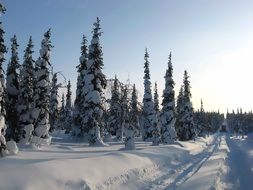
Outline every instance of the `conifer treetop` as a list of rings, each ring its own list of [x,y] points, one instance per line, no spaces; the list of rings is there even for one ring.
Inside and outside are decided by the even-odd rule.
[[[11,58],[10,67],[8,67],[8,70],[11,72],[15,72],[15,70],[19,67],[18,60],[19,60],[18,55],[17,49],[19,45],[18,44],[16,35],[15,35],[10,39],[11,43]]]
[[[149,55],[147,49],[148,48],[145,48],[145,52],[144,59],[145,61],[144,66],[144,70],[145,76],[144,74],[144,79],[150,79],[149,63],[149,59],[148,61]]]
[[[167,76],[171,78],[173,74],[172,58],[172,54],[170,51],[168,65],[168,69],[166,73],[166,74],[165,78]],[[174,82],[173,80],[173,84],[174,86]]]
[[[94,26],[93,30],[92,33],[93,31],[93,36],[96,37],[97,37],[101,36],[102,32],[100,31],[101,29],[100,24],[100,20],[98,16],[96,20],[97,21],[93,24]]]
[[[40,55],[41,57],[42,58],[46,60],[47,60],[48,64],[50,65],[49,61],[50,57],[50,52],[52,47],[53,49],[53,47],[50,40],[51,34],[51,28],[46,32],[44,34],[44,38],[41,43]]]
[[[200,112],[203,113],[204,112],[203,101],[201,97],[201,105]]]
[[[10,40],[12,42],[11,49],[12,54],[17,53],[16,51],[19,45],[17,42],[17,38],[15,34]]]
[[[184,83],[183,81],[184,85],[184,94],[185,98],[190,99],[191,97],[190,87],[191,89],[190,84],[188,73],[185,69],[184,74]]]
[[[87,62],[86,64],[88,57],[88,51],[87,44],[87,40],[85,35],[84,34],[82,39],[81,46],[81,55],[79,59],[80,64],[77,66],[78,72],[80,72],[84,69],[87,69],[87,64],[86,66]]]
[[[87,40],[85,35],[83,35],[81,45],[81,55],[86,57],[86,59],[88,55],[87,52],[87,48],[88,50],[87,45]]]
[[[34,47],[31,35],[29,38],[28,44],[25,50],[24,51],[25,55],[24,53],[24,60],[25,60],[32,57],[32,53],[35,52],[31,49]]]

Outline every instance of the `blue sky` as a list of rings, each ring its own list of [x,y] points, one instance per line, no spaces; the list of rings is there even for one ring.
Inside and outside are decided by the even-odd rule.
[[[35,51],[34,58],[37,58],[43,33],[49,28],[52,27],[52,42],[54,46],[52,53],[52,62],[55,71],[62,71],[67,79],[71,80],[74,88],[76,81],[76,67],[80,54],[80,43],[84,33],[90,40],[92,25],[98,15],[100,17],[103,34],[101,39],[104,55],[105,72],[109,79],[116,74],[122,81],[126,81],[129,75],[131,82],[136,83],[141,95],[143,91],[143,57],[146,46],[150,54],[152,82],[158,81],[160,97],[164,86],[164,77],[169,51],[173,53],[174,76],[177,91],[182,82],[183,71],[187,69],[191,77],[193,101],[196,110],[199,106],[202,97],[206,110],[217,110],[226,111],[227,108],[234,109],[241,107],[245,110],[251,110],[253,94],[251,73],[253,69],[253,59],[251,55],[253,50],[253,1],[217,0],[130,0],[123,1],[115,0],[25,0],[20,1],[14,0],[2,0],[8,10],[2,19],[4,28],[6,32],[6,44],[10,46],[9,38],[16,33],[20,45],[19,52],[20,61],[23,59],[23,51],[26,46],[29,36],[32,35],[35,45]],[[9,59],[9,52],[6,58]]]

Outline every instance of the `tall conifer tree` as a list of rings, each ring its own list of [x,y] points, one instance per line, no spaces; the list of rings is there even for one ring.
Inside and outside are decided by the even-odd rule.
[[[39,58],[36,62],[36,66],[37,70],[35,72],[36,81],[35,86],[35,109],[34,111],[36,120],[35,121],[35,126],[33,134],[32,142],[37,145],[48,144],[50,144],[51,140],[51,138],[49,135],[50,124],[49,121],[49,114],[50,94],[50,90],[49,69],[50,65],[51,67],[50,60],[50,53],[53,46],[51,45],[50,36],[51,38],[51,33],[50,29],[44,34],[44,38],[41,43],[40,56]]]
[[[87,126],[88,130],[89,138],[89,145],[102,145],[103,143],[100,134],[100,128],[104,125],[102,120],[104,111],[104,107],[103,103],[104,99],[104,95],[103,90],[106,88],[107,84],[106,78],[102,71],[104,65],[103,62],[103,57],[102,48],[100,44],[100,40],[99,38],[102,34],[100,26],[100,21],[98,17],[97,20],[94,24],[93,32],[93,36],[89,48],[88,60],[87,65],[87,72],[84,78],[84,92],[85,98],[84,109],[85,114],[83,115],[82,124],[83,125]]]
[[[74,129],[72,130],[75,130],[74,134],[80,136],[84,135],[87,131],[84,125],[83,126],[81,121],[82,119],[82,115],[84,115],[84,103],[85,99],[84,94],[84,77],[87,71],[88,50],[87,45],[87,40],[85,36],[83,35],[81,46],[81,55],[79,59],[79,64],[77,67],[78,76],[77,79],[76,93],[76,97],[74,102],[74,106],[73,119]]]
[[[18,46],[16,35],[14,35],[11,39],[12,44],[11,47],[11,59],[8,65],[7,70],[6,91],[6,119],[8,124],[7,137],[8,140],[12,139],[16,141],[17,141],[18,125],[18,116],[17,107],[19,92],[19,61],[17,49],[19,45]]]
[[[30,36],[28,44],[25,50],[24,59],[23,64],[20,71],[20,90],[18,102],[18,106],[19,120],[18,124],[19,128],[18,138],[19,142],[24,144],[29,143],[32,133],[33,129],[34,129],[32,113],[33,107],[33,103],[34,77],[34,61],[32,57],[33,52],[32,47],[33,49],[33,44],[32,39]]]
[[[193,119],[193,109],[192,105],[191,100],[190,83],[189,78],[187,71],[185,71],[184,74],[183,88],[179,95],[180,95],[178,98],[178,117],[177,134],[180,140],[189,140],[194,138],[195,136],[196,131]]]
[[[72,105],[71,96],[72,94],[71,89],[71,85],[70,81],[68,81],[67,88],[66,100],[65,111],[65,126],[64,126],[66,130],[65,133],[69,133],[71,131],[72,117]]]
[[[157,119],[154,107],[154,104],[151,91],[150,73],[149,66],[149,59],[148,61],[149,55],[146,49],[144,57],[145,62],[144,65],[144,88],[143,107],[143,117],[144,121],[143,126],[143,139],[146,140],[151,140],[153,143],[153,145],[158,145],[159,143],[159,131],[158,126]]]
[[[175,124],[176,120],[175,109],[175,97],[174,86],[175,84],[173,78],[173,68],[171,58],[171,52],[169,56],[168,67],[165,76],[165,88],[163,92],[163,94],[162,107],[160,120],[161,124],[161,138],[162,142],[166,144],[171,143],[176,139]]]
[[[134,83],[133,88],[131,100],[131,104],[130,119],[131,122],[134,127],[135,132],[135,136],[139,136],[140,134],[140,133],[139,114],[140,116],[139,112],[138,105],[138,98],[136,88]]]
[[[122,140],[122,129],[121,112],[122,112],[120,102],[120,83],[116,76],[115,77],[111,91],[112,96],[111,94],[110,106],[109,115],[110,115],[108,119],[108,125],[109,129],[108,130],[112,135],[116,135],[116,136],[118,140]]]
[[[56,127],[57,120],[59,119],[59,115],[58,100],[58,90],[61,85],[57,83],[58,79],[57,78],[57,73],[54,73],[52,79],[51,87],[50,98],[50,108],[49,106],[50,114],[50,132],[54,131],[54,130]]]
[[[5,33],[2,27],[2,23],[0,20],[0,154],[2,154],[6,148],[6,143],[5,138],[4,136],[6,127],[5,122],[5,103],[4,99],[5,93],[5,87],[4,72],[2,66],[3,62],[5,61],[5,57],[4,56],[7,51],[7,49],[4,43],[4,35]],[[0,16],[5,13],[6,9],[3,5],[3,4],[0,3]]]

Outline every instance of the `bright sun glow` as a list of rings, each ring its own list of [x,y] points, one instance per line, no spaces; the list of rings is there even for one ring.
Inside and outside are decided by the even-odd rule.
[[[221,112],[226,112],[227,108],[231,111],[233,109],[242,108],[246,111],[252,110],[252,106],[250,103],[252,99],[253,95],[252,81],[253,61],[252,53],[253,47],[252,39],[249,39],[249,44],[246,44],[246,46],[235,52],[230,52],[214,59],[202,72],[198,74],[193,84],[193,100],[195,105],[199,105],[200,99],[203,98],[206,106],[209,110],[216,109],[218,104]]]

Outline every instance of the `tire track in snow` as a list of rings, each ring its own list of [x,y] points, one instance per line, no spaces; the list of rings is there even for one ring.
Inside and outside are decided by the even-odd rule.
[[[124,187],[124,185],[135,181],[131,189],[151,190],[149,189],[158,190],[165,189],[174,189],[186,181],[196,173],[201,167],[210,157],[215,151],[219,145],[221,140],[220,136],[216,136],[210,144],[206,148],[202,150],[202,152],[195,155],[191,156],[184,161],[175,166],[171,167],[171,162],[158,165],[155,164],[151,166],[143,168],[138,168],[131,170],[120,176],[116,177],[110,178],[101,184],[99,184],[94,188],[100,190],[111,189],[109,190],[115,189],[119,189],[119,187]],[[122,189],[128,189],[127,187]]]
[[[221,141],[221,137],[217,136],[213,141],[215,143],[213,143],[206,148],[203,152],[193,156],[194,157],[189,159],[173,171],[169,170],[168,171],[168,172],[156,179],[148,183],[151,185],[145,187],[144,189],[152,189],[154,190],[159,189],[163,189],[170,190],[175,189],[179,186],[185,182],[195,174],[197,173],[202,166],[213,154],[218,148],[219,145]]]

